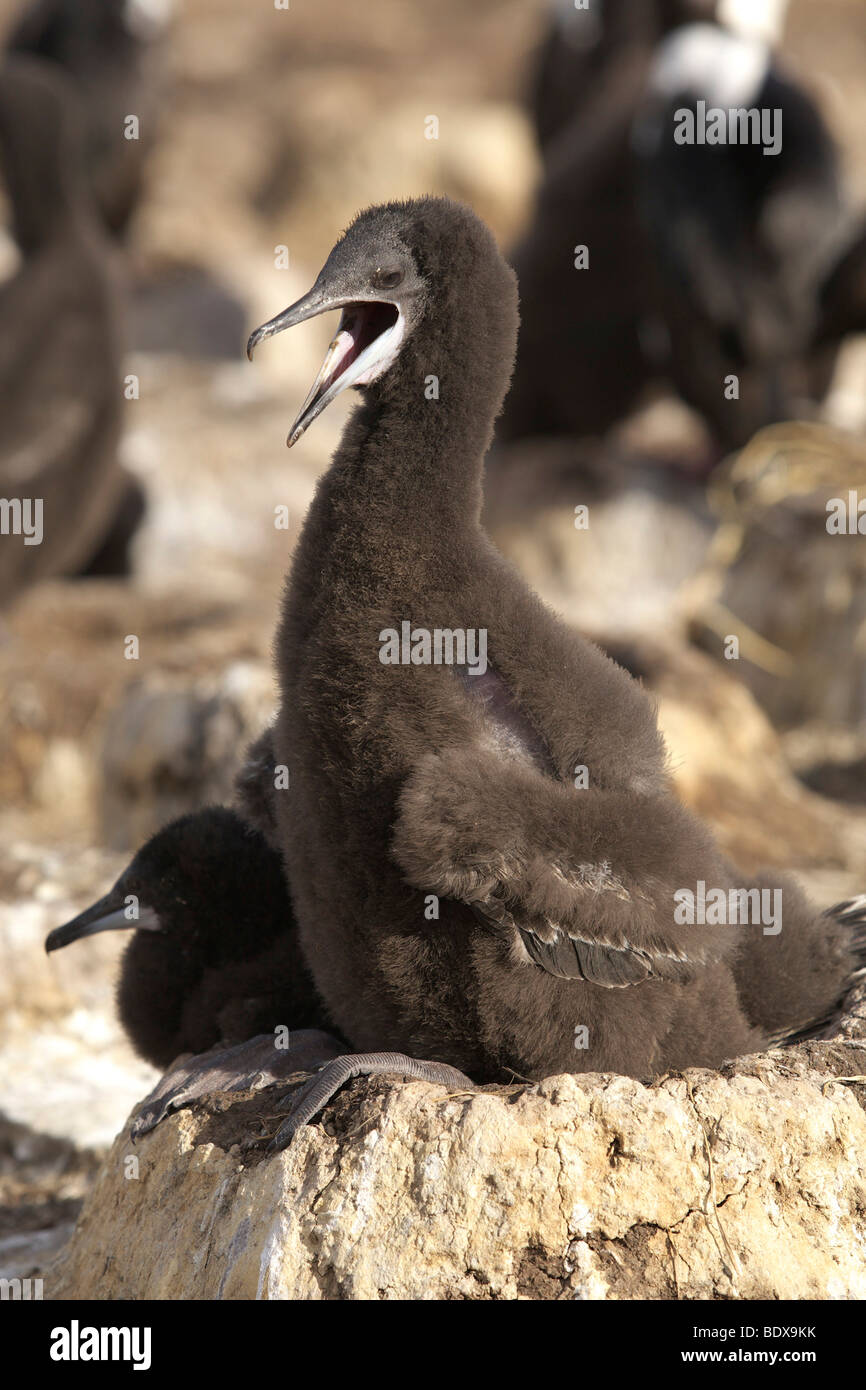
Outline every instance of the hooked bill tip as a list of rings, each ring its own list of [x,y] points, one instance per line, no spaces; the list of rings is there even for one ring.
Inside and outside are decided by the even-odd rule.
[[[246,347],[246,354],[249,360],[253,360],[254,353],[259,344],[262,340],[271,336],[274,331],[272,325],[273,321],[269,322],[256,328],[249,336]]]
[[[69,922],[51,931],[45,941],[45,952],[49,954],[65,946],[79,937]]]

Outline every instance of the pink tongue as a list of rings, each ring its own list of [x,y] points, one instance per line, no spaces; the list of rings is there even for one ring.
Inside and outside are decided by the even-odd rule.
[[[326,390],[351,363],[357,355],[356,343],[351,333],[344,329],[339,332],[333,341],[332,346],[334,350],[334,364],[322,388]]]

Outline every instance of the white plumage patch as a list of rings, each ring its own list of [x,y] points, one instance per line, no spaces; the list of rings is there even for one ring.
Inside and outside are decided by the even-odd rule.
[[[784,30],[789,0],[719,0],[716,12],[718,21],[738,34],[758,38],[774,46],[780,42]]]
[[[709,107],[734,108],[752,105],[763,85],[770,66],[771,55],[766,43],[752,37],[739,36],[711,24],[696,24],[677,29],[658,46],[650,78],[650,88],[655,94],[672,99],[685,96],[705,100]]]
[[[126,0],[123,13],[123,21],[125,26],[134,37],[141,41],[148,41],[156,37],[166,25],[171,17],[174,6],[174,0]]]

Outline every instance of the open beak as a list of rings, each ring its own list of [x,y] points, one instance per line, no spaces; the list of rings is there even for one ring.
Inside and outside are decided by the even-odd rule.
[[[46,939],[45,948],[49,953],[75,941],[108,930],[129,929],[162,930],[157,913],[149,906],[141,906],[138,919],[129,919],[124,906],[117,906],[119,896],[113,891],[68,922],[52,931]]]
[[[287,444],[290,448],[320,413],[344,390],[351,386],[368,384],[382,374],[396,358],[404,333],[404,320],[397,305],[388,301],[331,296],[318,282],[307,295],[253,332],[247,344],[247,356],[252,360],[255,349],[261,341],[308,319],[337,308],[342,310],[340,322],[317,377],[288,435]]]

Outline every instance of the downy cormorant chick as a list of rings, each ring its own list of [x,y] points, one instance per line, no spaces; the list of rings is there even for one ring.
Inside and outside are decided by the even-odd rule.
[[[112,929],[136,929],[124,954],[117,995],[120,1019],[137,1053],[162,1069],[182,1053],[202,1053],[216,1044],[243,1042],[261,1034],[283,1025],[293,1030],[326,1025],[326,1014],[298,947],[296,926],[279,858],[260,834],[231,810],[214,806],[180,818],[160,830],[138,852],[107,895],[46,938],[46,950],[50,952],[86,936]]]
[[[12,230],[24,263],[0,289],[0,492],[8,504],[9,527],[0,544],[0,603],[41,577],[83,570],[100,551],[99,571],[123,569],[127,542],[140,514],[138,486],[118,466],[117,451],[123,405],[117,296],[107,245],[92,208],[84,179],[77,102],[62,74],[49,64],[18,58],[0,66],[0,172],[11,204]]]
[[[124,232],[140,197],[145,164],[152,145],[160,103],[158,72],[159,44],[171,6],[164,0],[30,0],[7,39],[7,52],[39,58],[62,70],[74,87],[82,109],[87,176],[97,208],[108,229],[117,236]],[[139,120],[137,139],[128,138],[127,121],[131,115]]]
[[[771,938],[760,926],[684,925],[675,895],[706,884],[726,891],[742,884],[703,826],[674,799],[653,707],[632,678],[550,612],[488,541],[479,524],[483,459],[510,379],[517,329],[517,285],[486,227],[466,208],[445,198],[428,198],[367,209],[333,248],[310,293],[251,335],[249,353],[265,338],[327,311],[341,310],[340,323],[318,377],[289,434],[290,445],[348,385],[364,391],[308,513],[288,581],[275,652],[283,704],[272,732],[271,759],[289,769],[291,789],[262,795],[285,861],[305,959],[338,1030],[363,1054],[328,1066],[277,1136],[284,1143],[353,1071],[401,1071],[454,1085],[557,1073],[608,1070],[643,1077],[686,1065],[712,1066],[826,1014],[844,993],[856,964],[851,926],[813,914],[792,882],[782,881],[785,927]],[[736,975],[751,954],[759,972],[741,994]],[[273,786],[259,743],[260,774]]]

